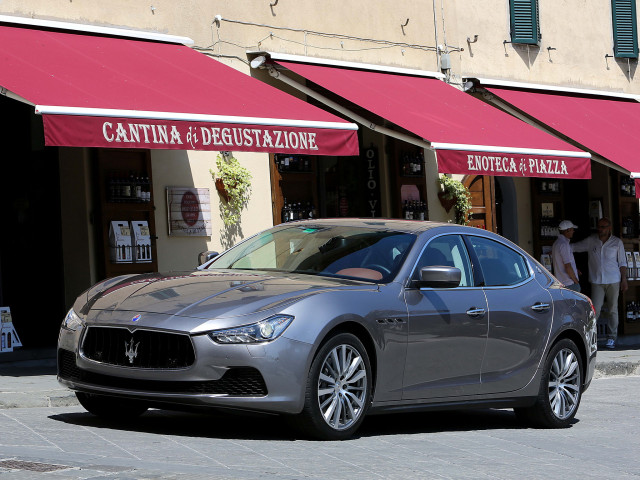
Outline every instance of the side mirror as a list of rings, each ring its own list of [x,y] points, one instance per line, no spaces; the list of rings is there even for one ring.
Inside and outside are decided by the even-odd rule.
[[[416,282],[418,287],[439,288],[455,288],[460,285],[461,277],[461,272],[459,268],[448,266],[427,266],[420,269],[420,280]]]
[[[201,252],[198,256],[198,266],[202,265],[210,260],[215,257],[219,255],[219,253],[215,251],[203,251],[205,252]]]

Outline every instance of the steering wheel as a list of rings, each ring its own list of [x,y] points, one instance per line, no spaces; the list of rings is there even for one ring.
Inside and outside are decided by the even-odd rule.
[[[388,275],[392,272],[387,267],[377,264],[368,264],[361,267],[363,268],[367,268],[378,271],[384,275]]]

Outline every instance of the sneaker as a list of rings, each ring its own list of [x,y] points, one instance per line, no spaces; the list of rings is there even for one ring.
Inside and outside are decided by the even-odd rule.
[[[615,348],[615,341],[612,339],[608,339],[605,346],[607,347],[605,348],[609,348],[611,349]]]

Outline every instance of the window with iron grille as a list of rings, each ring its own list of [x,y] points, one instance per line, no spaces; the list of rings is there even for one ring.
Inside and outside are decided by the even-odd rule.
[[[636,14],[636,0],[612,0],[612,13],[614,46],[614,57],[634,58],[638,57],[637,19]]]
[[[529,44],[538,44],[540,37],[538,0],[510,0],[510,9],[511,39],[512,43]]]

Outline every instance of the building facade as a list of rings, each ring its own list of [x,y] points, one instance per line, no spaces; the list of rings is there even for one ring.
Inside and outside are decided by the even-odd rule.
[[[635,79],[637,64],[637,1],[610,0],[475,0],[435,0],[423,3],[310,1],[172,1],[52,2],[44,0],[5,0],[0,6],[0,15],[143,31],[193,38],[193,49],[208,58],[358,125],[359,156],[299,155],[229,150],[251,174],[251,195],[237,226],[225,226],[220,216],[222,200],[210,171],[215,168],[218,151],[95,148],[91,146],[45,147],[41,116],[29,105],[1,97],[5,151],[20,151],[19,157],[3,161],[2,204],[8,234],[0,245],[1,303],[11,306],[18,329],[32,321],[34,267],[49,284],[48,292],[36,292],[44,304],[51,305],[49,318],[34,320],[45,332],[26,336],[24,344],[53,343],[61,315],[79,293],[102,277],[128,271],[126,266],[114,267],[109,252],[109,220],[146,220],[152,229],[153,264],[141,268],[160,271],[189,269],[196,265],[199,251],[222,250],[244,237],[288,219],[312,216],[359,216],[424,218],[439,221],[454,220],[454,213],[438,195],[446,150],[434,147],[438,142],[463,153],[469,146],[500,147],[510,155],[519,148],[551,158],[576,158],[589,167],[589,179],[578,173],[565,180],[546,169],[526,177],[521,172],[447,171],[473,191],[472,224],[497,231],[540,258],[548,249],[556,221],[568,217],[589,232],[593,215],[612,216],[617,235],[631,216],[636,239],[638,230],[637,202],[619,198],[630,173],[638,171],[608,152],[578,138],[497,93],[496,88],[633,103],[640,97],[640,85]],[[197,236],[170,235],[171,217],[168,186],[208,190],[210,201],[210,234]],[[154,199],[134,213],[108,201],[114,185],[131,176],[149,180]],[[346,72],[378,72],[382,86],[385,79],[424,79],[414,87],[395,82],[368,95],[341,91],[337,75]],[[435,83],[448,84],[445,98],[423,96]],[[611,141],[633,144],[634,133]],[[214,99],[222,93],[213,88],[200,94]],[[423,109],[410,118],[408,106],[413,103]],[[317,77],[319,65],[330,69],[323,78]],[[639,250],[634,238],[629,235],[628,249]],[[371,84],[373,76],[366,76],[363,85]],[[315,68],[303,73],[301,65]]]

